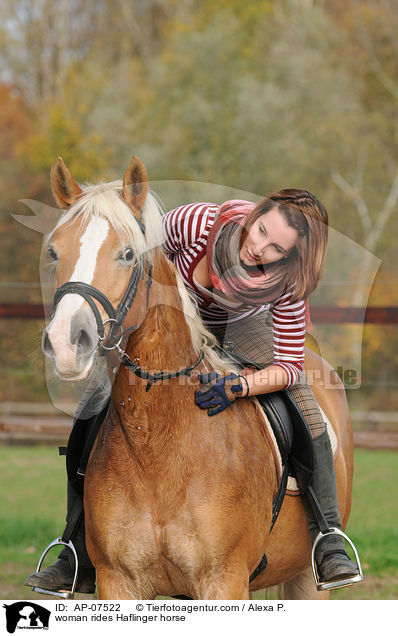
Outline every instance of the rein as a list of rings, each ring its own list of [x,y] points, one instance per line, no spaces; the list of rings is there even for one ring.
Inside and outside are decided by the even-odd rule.
[[[116,347],[120,353],[124,354],[120,358],[120,362],[137,376],[148,381],[146,388],[148,392],[153,383],[159,381],[176,378],[183,375],[190,376],[191,372],[201,363],[204,357],[203,349],[196,361],[190,366],[178,371],[170,372],[162,371],[153,374],[150,372],[143,369],[136,363],[124,352],[118,347]]]
[[[87,283],[76,281],[68,281],[57,289],[54,296],[52,309],[53,315],[59,302],[64,295],[71,293],[81,295],[89,304],[93,312],[97,324],[98,338],[98,348],[103,350],[101,355],[105,355],[107,351],[116,349],[122,364],[137,376],[148,381],[146,391],[150,389],[154,382],[176,378],[183,375],[189,375],[202,361],[204,357],[203,349],[195,362],[190,366],[180,370],[171,372],[163,371],[152,373],[144,369],[131,359],[127,353],[119,346],[126,331],[138,329],[135,325],[124,331],[122,326],[125,318],[132,305],[137,294],[139,279],[144,277],[144,270],[137,262],[134,266],[127,288],[116,310],[106,296],[97,288]],[[153,267],[150,263],[148,270],[146,305],[148,309],[149,293],[152,282],[152,273]],[[103,322],[98,308],[94,300],[98,301],[109,317]],[[111,323],[108,339],[105,344],[105,326],[107,322]],[[115,335],[120,331],[119,336]]]

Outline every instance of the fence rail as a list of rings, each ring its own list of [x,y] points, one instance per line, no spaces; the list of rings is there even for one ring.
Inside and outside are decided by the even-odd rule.
[[[398,324],[398,307],[384,306],[354,307],[349,306],[343,307],[329,306],[311,305],[311,318],[314,323],[323,323],[327,324],[342,323],[354,323],[381,324],[385,325],[390,324]],[[44,319],[45,313],[50,316],[51,308],[47,306],[44,311],[43,304],[23,303],[0,303],[0,319],[19,319],[23,320]]]
[[[59,411],[50,403],[18,403],[6,402],[0,405],[0,444],[11,445],[22,444],[26,445],[45,444],[65,444],[71,430],[73,418]],[[398,450],[398,412],[373,411],[369,412],[354,410],[351,413],[353,423],[361,425],[370,422],[374,424],[371,430],[354,430],[354,447],[359,448]]]
[[[64,418],[66,413],[70,411],[71,405],[69,402],[58,402],[59,408],[57,408],[50,402],[10,402],[0,402],[0,417],[11,416],[31,416],[49,418]],[[398,431],[398,411],[366,411],[353,408],[350,412],[352,422],[355,424],[365,424],[372,423],[386,428],[390,425]]]
[[[71,424],[71,419],[63,418],[48,404],[42,412],[39,405],[18,405],[14,411],[10,403],[0,406],[0,443],[56,443],[67,437]],[[371,307],[341,307],[312,305],[311,310],[311,317],[314,323],[335,324],[343,323],[354,324],[398,325],[398,307],[385,306]],[[351,413],[354,424],[366,425],[367,430],[354,430],[354,443],[356,447],[393,449],[398,451],[398,430],[380,430],[391,426],[395,429],[398,422],[398,413],[378,412],[355,412]],[[51,309],[40,304],[26,303],[1,303],[0,308],[0,319],[40,320],[51,313]]]

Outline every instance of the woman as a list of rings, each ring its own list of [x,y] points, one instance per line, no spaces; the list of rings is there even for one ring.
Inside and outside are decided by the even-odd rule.
[[[164,215],[165,251],[179,271],[186,285],[196,299],[203,320],[221,341],[233,342],[234,352],[252,359],[263,367],[259,372],[248,371],[239,376],[232,374],[214,379],[210,386],[195,393],[195,402],[211,416],[220,413],[236,399],[287,389],[295,399],[302,411],[312,434],[315,458],[313,488],[330,526],[341,528],[333,458],[326,426],[312,392],[303,375],[305,330],[308,319],[308,298],[319,282],[324,266],[328,234],[328,217],[325,209],[314,195],[304,190],[288,189],[272,194],[256,204],[245,201],[229,201],[220,206],[207,203],[198,203],[179,207]],[[315,555],[319,578],[323,582],[339,581],[358,575],[358,567],[347,555],[343,538],[337,535],[328,535],[319,542]],[[64,550],[55,564],[39,573],[28,577],[24,584],[54,590],[71,587],[73,576],[72,564],[68,560],[68,550]],[[94,574],[85,548],[84,525],[80,524],[74,539],[81,566],[77,591],[89,593],[94,591]],[[310,532],[313,542],[319,531],[316,519],[307,511]],[[68,515],[77,496],[70,485],[68,492]]]

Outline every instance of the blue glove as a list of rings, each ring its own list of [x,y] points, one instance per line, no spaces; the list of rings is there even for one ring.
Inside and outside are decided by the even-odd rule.
[[[243,393],[243,387],[241,381],[241,377],[233,373],[226,376],[219,376],[214,372],[207,374],[203,374],[199,376],[200,382],[206,384],[212,380],[216,380],[209,389],[195,391],[195,403],[202,409],[208,409],[208,415],[211,416],[218,414],[228,407],[237,397],[241,397]]]

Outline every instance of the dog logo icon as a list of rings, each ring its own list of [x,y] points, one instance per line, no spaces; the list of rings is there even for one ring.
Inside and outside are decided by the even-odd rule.
[[[21,601],[8,605],[4,604],[3,606],[6,611],[6,626],[8,633],[13,634],[16,629],[48,629],[50,616],[51,612],[45,608],[33,602],[25,602]]]

